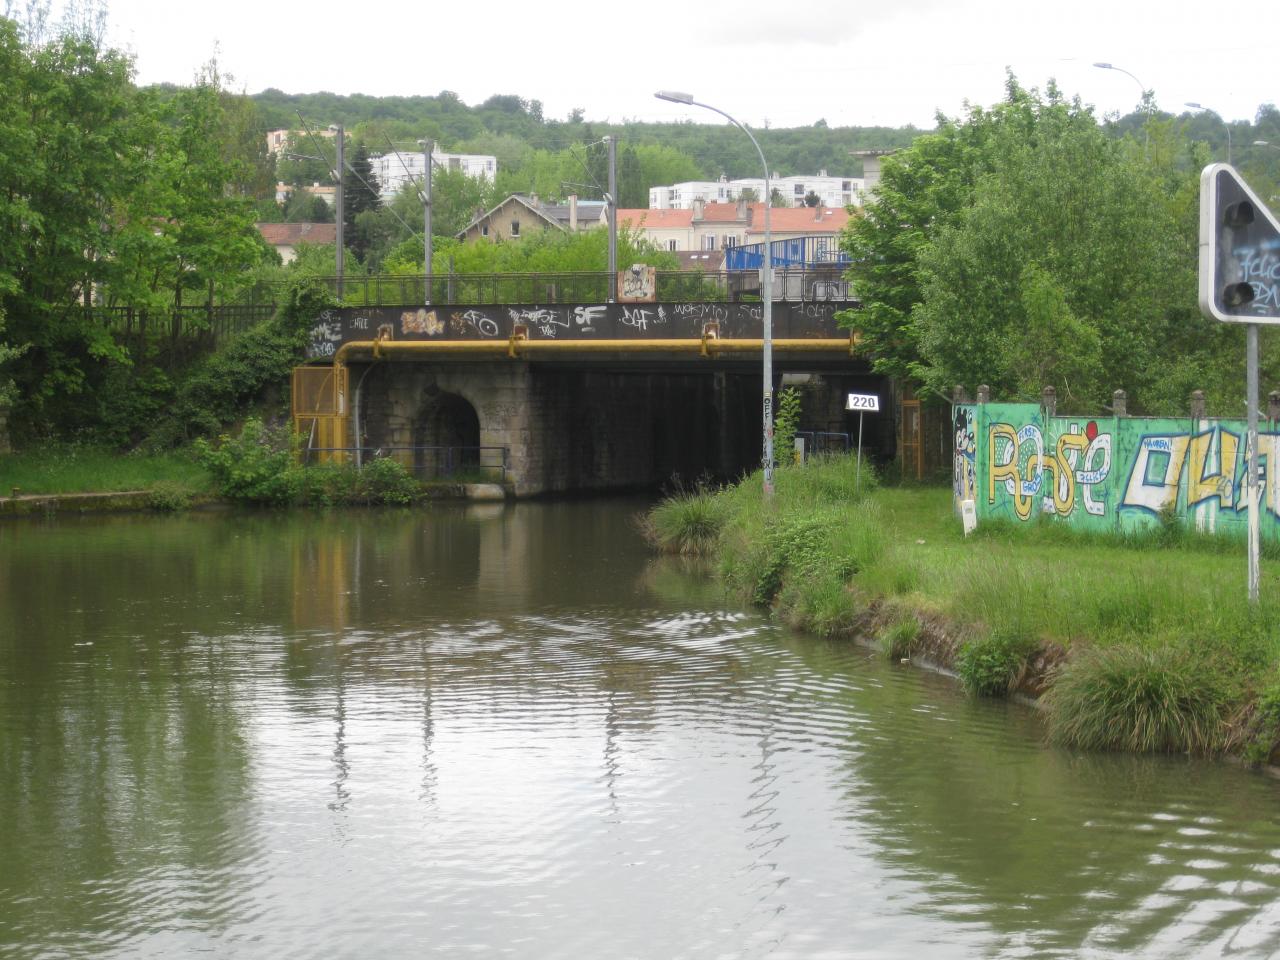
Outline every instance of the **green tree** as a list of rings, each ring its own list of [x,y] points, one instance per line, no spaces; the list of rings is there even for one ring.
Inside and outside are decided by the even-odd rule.
[[[376,219],[364,217],[365,230],[360,229],[361,217],[367,213],[377,211],[381,205],[377,181],[373,173],[367,148],[363,142],[357,145],[353,156],[343,174],[344,227],[352,248],[363,261],[375,232],[369,228],[376,223]]]
[[[1136,410],[1161,405],[1169,400],[1158,373],[1167,357],[1198,357],[1212,368],[1216,337],[1195,310],[1195,169],[1153,129],[1150,146],[1114,140],[1079,101],[1066,101],[1051,83],[1043,94],[1024,90],[1010,77],[1008,99],[989,112],[974,109],[965,123],[949,125],[889,164],[877,197],[846,237],[857,259],[851,276],[866,308],[853,316],[881,368],[911,376],[944,393],[954,384],[990,383],[996,396],[1031,399],[1047,384],[1055,385],[1066,409],[1096,410],[1116,387],[1126,388]]]

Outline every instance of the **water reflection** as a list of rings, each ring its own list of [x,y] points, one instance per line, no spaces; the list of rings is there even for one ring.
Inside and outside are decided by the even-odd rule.
[[[199,950],[241,956],[314,955],[583,957],[1168,956],[1266,955],[1280,946],[1276,900],[1280,855],[1275,783],[1230,767],[1165,759],[1075,755],[1043,747],[1032,711],[965,701],[947,679],[889,667],[860,647],[789,636],[752,614],[735,610],[687,565],[652,562],[633,532],[634,502],[384,512],[112,519],[0,526],[0,946],[6,954],[156,956]]]

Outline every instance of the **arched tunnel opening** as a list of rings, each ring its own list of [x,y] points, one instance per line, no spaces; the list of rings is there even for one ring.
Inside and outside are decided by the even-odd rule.
[[[474,406],[460,395],[442,390],[433,382],[422,391],[421,404],[413,424],[412,433],[415,474],[425,478],[442,478],[476,471],[480,462],[480,420]]]

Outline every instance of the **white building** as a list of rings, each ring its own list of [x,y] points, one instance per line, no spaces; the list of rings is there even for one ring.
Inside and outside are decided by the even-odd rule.
[[[416,150],[369,157],[373,172],[377,178],[381,197],[386,200],[397,193],[411,180],[422,180],[424,168],[424,157],[421,150]],[[491,183],[496,179],[497,157],[486,155],[454,154],[435,151],[432,155],[433,168],[441,170],[460,170],[468,176],[483,179]]]
[[[693,209],[695,202],[712,203],[737,201],[744,189],[752,189],[757,199],[764,200],[764,178],[747,178],[731,180],[723,177],[717,181],[692,181],[650,188],[649,209]],[[852,204],[860,205],[865,182],[860,178],[828,176],[827,171],[821,170],[817,175],[807,176],[773,177],[770,181],[771,189],[779,191],[791,206],[803,206],[805,197],[811,192],[818,194],[820,206],[839,208]]]

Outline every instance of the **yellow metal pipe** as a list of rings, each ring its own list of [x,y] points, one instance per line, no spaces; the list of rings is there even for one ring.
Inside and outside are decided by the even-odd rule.
[[[601,353],[605,352],[652,353],[660,352],[695,353],[708,358],[721,354],[760,352],[764,346],[761,339],[730,339],[705,336],[699,339],[566,340],[529,340],[518,333],[507,340],[468,341],[397,341],[384,339],[380,334],[375,340],[346,342],[336,351],[333,360],[335,376],[344,368],[349,356],[357,352],[368,351],[374,360],[402,353],[415,353],[453,355],[504,355],[514,359],[529,355],[548,353]],[[853,357],[860,342],[860,335],[854,331],[848,339],[772,339],[772,349],[786,353],[821,353],[844,352]],[[346,414],[345,383],[340,377],[336,386],[337,414]]]
[[[760,352],[763,346],[762,339],[725,339],[721,338],[681,339],[573,340],[529,340],[517,337],[507,340],[470,341],[351,341],[339,348],[334,358],[335,367],[343,366],[352,353],[368,351],[376,358],[415,353],[453,355],[506,355],[517,358],[536,354],[621,352],[625,353],[684,352],[714,356],[719,354]],[[785,352],[845,352],[852,354],[859,341],[856,336],[848,339],[772,339],[773,349]]]

